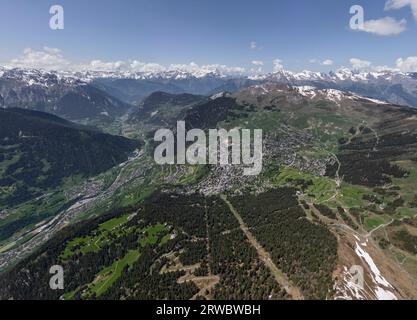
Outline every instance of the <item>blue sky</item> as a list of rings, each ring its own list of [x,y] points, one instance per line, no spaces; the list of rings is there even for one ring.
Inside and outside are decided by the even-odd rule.
[[[75,63],[89,63],[92,59],[104,62],[137,60],[146,63],[152,62],[164,65],[195,63],[199,65],[214,64],[243,67],[247,70],[260,67],[265,72],[272,71],[272,61],[277,58],[286,69],[297,71],[308,69],[318,71],[327,71],[344,66],[350,66],[352,58],[368,61],[374,66],[384,66],[395,67],[398,58],[417,57],[417,23],[410,6],[388,11],[383,10],[387,0],[227,0],[125,0],[121,1],[99,0],[0,0],[0,62],[5,65],[18,58],[26,63],[24,49],[29,48],[41,55],[44,47],[59,48],[61,59]],[[398,22],[403,19],[407,21],[405,30],[397,35],[383,36],[374,33],[353,31],[349,27],[350,7],[356,4],[362,5],[365,11],[365,20],[375,20],[390,16]],[[49,7],[55,4],[63,5],[65,15],[65,30],[51,30],[49,26]],[[417,7],[417,0],[405,0],[413,4]],[[327,59],[327,65],[322,64]]]

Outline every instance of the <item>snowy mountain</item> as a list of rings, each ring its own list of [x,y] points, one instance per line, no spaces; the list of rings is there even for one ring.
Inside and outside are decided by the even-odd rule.
[[[12,69],[0,68],[0,107],[6,108],[15,107],[48,112],[65,118],[71,120],[76,120],[90,118],[111,118],[123,114],[130,106],[124,103],[98,88],[72,75],[67,75],[60,73],[31,69]]]
[[[173,94],[187,93],[202,95],[212,95],[223,91],[234,92],[255,85],[270,82],[282,83],[292,86],[309,86],[321,89],[332,89],[351,92],[358,95],[402,105],[417,107],[417,73],[404,73],[391,70],[376,72],[361,72],[343,68],[334,72],[326,73],[307,71],[296,73],[285,70],[281,70],[274,73],[251,76],[232,76],[218,70],[177,70],[144,72],[112,71],[96,71],[92,70],[80,71],[55,71],[49,72],[31,69],[9,69],[0,67],[0,105],[9,106],[15,97],[14,86],[25,87],[20,92],[28,92],[32,95],[37,96],[33,91],[45,90],[49,91],[58,87],[73,90],[84,86],[93,87],[108,94],[125,103],[138,104],[146,97],[154,92],[161,91]],[[31,103],[35,99],[28,99]],[[44,103],[44,98],[39,100]],[[108,112],[107,109],[100,112]]]
[[[292,73],[287,71],[283,71],[263,76],[262,81],[275,81],[296,86],[312,86],[321,89],[333,89],[352,92],[359,95],[369,97],[374,99],[387,101],[396,104],[417,107],[417,78],[415,74],[392,71],[372,72],[362,72],[354,71],[344,68],[335,72],[325,73],[321,73],[306,71],[299,73]]]

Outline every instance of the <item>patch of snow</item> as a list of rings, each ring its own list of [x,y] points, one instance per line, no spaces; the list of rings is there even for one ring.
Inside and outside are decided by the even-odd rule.
[[[216,94],[215,94],[210,97],[211,100],[215,100],[219,98],[224,97],[225,93],[226,92],[220,92]]]
[[[294,87],[298,93],[305,97],[311,98],[311,99],[315,97],[316,95],[316,91],[315,93],[316,88],[311,86],[298,86]]]
[[[321,91],[328,99],[337,103],[341,101],[342,99],[346,94],[343,92],[339,90],[331,89],[323,89],[325,90],[321,90]]]
[[[365,99],[377,104],[388,104],[388,102],[376,99],[364,97],[362,98],[366,98]]]
[[[376,291],[375,293],[379,301],[380,300],[397,300],[397,297],[391,292],[387,290],[380,287],[377,287]]]
[[[397,300],[397,297],[388,289],[393,289],[392,285],[383,277],[380,271],[374,262],[371,256],[356,242],[356,248],[355,250],[356,254],[366,262],[371,270],[371,276],[376,286],[375,293],[378,300]],[[382,288],[382,286],[386,288]]]
[[[334,288],[336,292],[335,300],[354,300],[352,299],[361,300],[366,300],[366,294],[363,288],[354,283],[353,279],[353,275],[349,272],[346,266],[344,266],[343,277],[343,281],[335,286]]]

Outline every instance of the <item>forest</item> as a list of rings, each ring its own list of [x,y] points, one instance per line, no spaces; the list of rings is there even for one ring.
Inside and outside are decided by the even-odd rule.
[[[229,209],[219,197],[206,197],[196,194],[184,195],[157,192],[148,197],[140,207],[109,212],[100,217],[67,227],[30,256],[23,260],[6,272],[0,278],[0,299],[7,299],[146,299],[204,299],[208,298],[223,299],[286,299],[286,293],[276,282],[270,272],[260,260],[255,249],[248,242]],[[49,267],[59,264],[63,266],[65,274],[65,291],[52,291],[49,286]],[[214,280],[215,285],[201,291],[194,280],[205,278]],[[180,281],[185,276],[188,280]]]
[[[257,239],[272,256],[274,262],[302,291],[305,297],[312,299],[326,299],[332,295],[332,273],[336,265],[337,253],[337,241],[335,237],[328,229],[321,225],[317,225],[307,220],[304,212],[298,203],[295,193],[295,189],[289,188],[283,188],[263,193],[257,196],[247,195],[232,198],[232,202],[252,231]]]

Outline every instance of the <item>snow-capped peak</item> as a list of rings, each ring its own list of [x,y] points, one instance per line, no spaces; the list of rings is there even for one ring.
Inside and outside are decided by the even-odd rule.
[[[224,73],[219,69],[214,66],[209,68],[183,68],[179,67],[175,69],[161,71],[157,70],[135,72],[119,70],[117,71],[100,71],[94,70],[72,71],[46,71],[38,69],[27,69],[0,67],[0,77],[4,77],[15,78],[28,81],[32,79],[32,82],[41,84],[48,80],[76,79],[87,82],[100,78],[148,80],[158,79],[167,80],[176,80],[212,78],[245,78],[258,81],[273,81],[290,84],[300,84],[300,82],[326,81],[331,82],[342,82],[351,81],[355,82],[386,81],[409,79],[413,79],[410,74],[407,74],[389,70],[377,72],[365,72],[353,71],[347,68],[341,68],[334,72],[327,73],[315,72],[307,70],[296,73],[282,69],[273,73],[244,76],[240,74],[234,76]]]
[[[345,99],[352,100],[366,100],[373,103],[378,104],[387,104],[388,102],[363,96],[357,95],[351,92],[344,91],[333,89],[318,89],[312,86],[297,86],[293,87],[295,91],[304,97],[311,99],[317,98],[331,101],[339,105],[341,101]]]
[[[83,83],[79,78],[74,76],[71,74],[60,73],[52,71],[47,71],[39,69],[26,69],[16,68],[0,67],[0,77],[2,78],[14,80],[25,83],[29,86],[32,86],[36,85],[48,87],[52,85],[62,84],[71,85],[82,85]]]
[[[273,73],[250,76],[237,75],[233,77],[220,67],[214,65],[203,68],[187,65],[165,70],[154,69],[147,71],[136,72],[119,70],[115,71],[96,71],[92,70],[74,71],[47,71],[35,69],[25,69],[0,67],[0,78],[13,79],[25,83],[28,87],[37,85],[49,87],[56,85],[68,85],[72,86],[85,85],[97,79],[103,78],[118,79],[150,80],[159,82],[164,85],[171,81],[185,82],[180,85],[185,91],[190,90],[187,81],[195,82],[216,79],[204,84],[213,87],[207,89],[207,93],[219,88],[229,80],[239,80],[235,83],[237,90],[252,82],[262,83],[277,83],[292,86],[315,86],[320,89],[339,90],[343,92],[349,91],[376,99],[388,101],[392,103],[417,107],[417,75],[412,73],[403,73],[393,70],[387,70],[368,72],[363,72],[346,68],[339,69],[334,72],[326,73],[315,72],[306,70],[296,73],[281,69]],[[334,92],[329,91],[336,100],[338,95]],[[302,90],[302,94],[310,94],[309,90]],[[229,90],[227,85],[223,88]],[[242,80],[252,80],[247,82]]]

